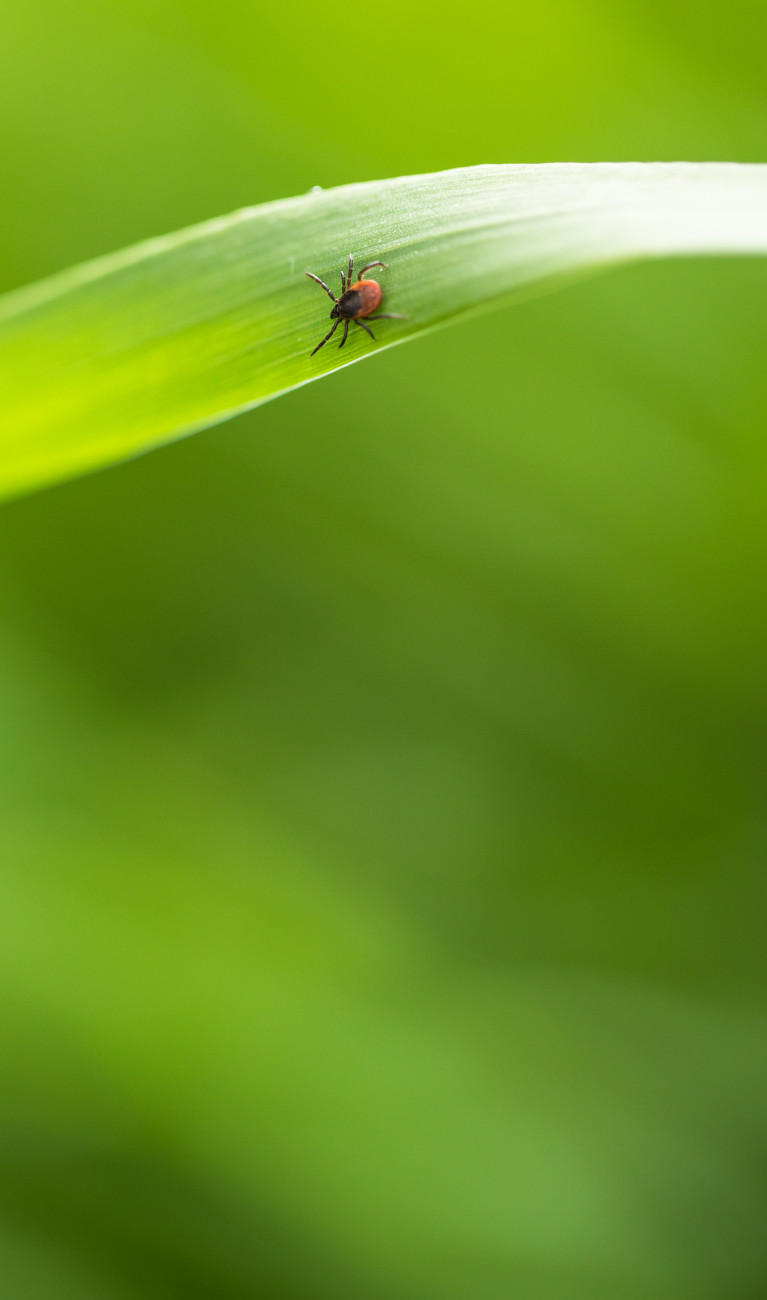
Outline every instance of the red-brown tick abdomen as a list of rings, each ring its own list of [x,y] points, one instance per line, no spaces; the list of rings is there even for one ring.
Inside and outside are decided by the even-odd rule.
[[[366,317],[377,309],[381,302],[382,292],[380,285],[375,280],[360,280],[351,287],[351,291],[359,295],[359,306],[353,318]]]

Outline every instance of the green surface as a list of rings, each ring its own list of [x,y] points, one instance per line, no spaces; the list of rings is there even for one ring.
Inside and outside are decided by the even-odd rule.
[[[372,314],[367,335],[337,316],[328,332],[328,296],[317,313],[317,292],[300,267],[308,262],[332,283],[334,300],[372,264],[384,294],[378,310],[408,307],[375,329],[374,350],[504,302],[514,293],[530,292],[622,262],[673,255],[767,254],[767,165],[717,164],[552,164],[540,166],[478,167],[350,186],[253,208],[127,249],[0,298],[0,493],[10,495],[119,460],[262,403],[338,367],[371,356]]]
[[[0,1293],[22,1300],[476,1300],[755,1300],[767,1287],[764,920],[767,548],[764,331],[767,267],[757,258],[637,265],[427,336],[148,457],[5,505],[0,515]],[[176,0],[6,0],[0,56],[0,275],[4,291],[216,214],[340,184],[496,161],[764,159],[764,9],[635,3],[434,11],[396,3],[376,18],[293,3],[272,9]]]

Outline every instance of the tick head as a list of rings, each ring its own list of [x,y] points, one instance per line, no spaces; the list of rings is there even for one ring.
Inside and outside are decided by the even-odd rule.
[[[339,305],[337,302],[332,309],[330,313],[330,319],[338,318],[339,314]]]

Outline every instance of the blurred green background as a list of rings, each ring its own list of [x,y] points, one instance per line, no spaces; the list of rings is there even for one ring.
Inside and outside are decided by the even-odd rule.
[[[116,469],[5,506],[0,513],[0,1293],[14,1300],[359,1300],[679,1300],[754,1300],[767,1294],[767,1055],[764,944],[767,730],[765,266],[751,260],[639,266],[437,334],[336,374],[244,417]],[[680,0],[420,6],[398,0],[379,10],[217,0],[4,0],[0,46],[0,289],[9,289],[78,261],[246,205],[339,183],[482,162],[650,159],[765,161],[767,9],[751,0],[691,7]]]

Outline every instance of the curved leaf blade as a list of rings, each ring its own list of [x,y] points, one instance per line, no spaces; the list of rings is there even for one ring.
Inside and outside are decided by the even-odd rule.
[[[205,427],[459,316],[498,305],[513,294],[628,260],[704,254],[763,254],[767,252],[767,164],[566,164],[487,166],[346,186],[262,205],[124,250],[0,298],[0,494],[11,495],[111,463]],[[310,269],[339,291],[339,271],[352,251],[358,267],[381,258],[389,268],[377,273],[384,290],[383,310],[407,313],[407,319],[380,323],[375,344],[354,328],[342,352],[332,342],[314,357],[309,354],[329,327],[329,300],[303,273]]]

